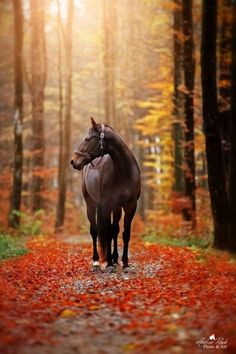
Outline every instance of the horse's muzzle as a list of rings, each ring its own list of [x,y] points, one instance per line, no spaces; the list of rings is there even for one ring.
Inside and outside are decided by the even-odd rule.
[[[81,170],[82,170],[84,166],[83,162],[79,162],[73,159],[71,161],[71,165],[72,165],[74,169]]]

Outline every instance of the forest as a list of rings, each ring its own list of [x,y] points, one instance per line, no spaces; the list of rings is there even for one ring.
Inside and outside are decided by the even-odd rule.
[[[126,353],[187,353],[203,349],[220,353],[236,351],[235,277],[236,271],[236,114],[236,4],[233,0],[0,0],[0,234],[0,352],[4,354],[79,353],[87,354]],[[141,192],[132,225],[130,243],[130,272],[123,273],[117,258],[118,270],[108,274],[104,265],[96,272],[91,271],[93,231],[82,192],[82,172],[72,168],[71,160],[81,143],[95,127],[95,122],[118,133],[137,160],[141,175]],[[120,230],[127,219],[122,211]],[[122,235],[118,241],[118,251],[123,248]]]

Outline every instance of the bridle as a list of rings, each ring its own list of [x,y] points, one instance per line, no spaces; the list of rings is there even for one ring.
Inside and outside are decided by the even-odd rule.
[[[105,128],[104,124],[101,124],[102,129],[99,136],[99,145],[102,155],[101,153],[101,158],[98,163],[99,164],[102,159],[104,155],[104,142],[105,134],[104,132]],[[88,153],[80,151],[79,152],[78,150],[73,153],[80,156],[87,158],[93,167],[95,167],[92,161],[93,161],[95,157],[93,157],[93,153]]]

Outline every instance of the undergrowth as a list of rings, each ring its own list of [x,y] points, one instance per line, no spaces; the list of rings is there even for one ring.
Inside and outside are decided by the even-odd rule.
[[[19,256],[27,253],[27,249],[24,247],[24,243],[22,239],[19,239],[19,237],[13,236],[0,232],[0,259],[5,259],[11,257]]]
[[[21,235],[28,236],[34,236],[38,235],[42,233],[42,225],[43,223],[42,218],[44,215],[44,210],[40,209],[38,210],[32,214],[28,212],[24,211],[25,212],[21,211],[13,210],[12,214],[17,215],[20,219],[20,224],[18,229],[18,233]]]
[[[44,214],[44,210],[39,210],[32,214],[27,212],[19,211],[14,210],[12,213],[16,215],[20,218],[20,224],[18,228],[10,231],[10,234],[7,229],[5,230],[0,230],[0,260],[12,257],[23,255],[28,252],[27,248],[25,246],[25,236],[34,236],[42,234],[42,217]]]
[[[174,236],[170,236],[166,234],[159,234],[152,229],[147,229],[149,230],[146,230],[142,237],[145,242],[152,243],[163,244],[172,246],[187,247],[196,248],[194,247],[205,249],[211,246],[213,241],[213,237],[212,236],[201,238],[200,236],[192,235],[187,235],[175,237]]]

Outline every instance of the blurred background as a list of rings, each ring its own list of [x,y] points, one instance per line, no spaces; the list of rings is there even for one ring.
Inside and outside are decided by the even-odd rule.
[[[81,192],[81,174],[70,167],[70,156],[86,134],[90,126],[90,115],[99,123],[108,123],[119,132],[138,160],[142,175],[142,192],[134,227],[150,240],[154,237],[197,238],[199,243],[207,244],[211,242],[212,224],[207,178],[205,143],[203,128],[200,66],[201,26],[202,1],[131,0],[16,0],[0,0],[0,165],[0,220],[2,227],[19,227],[20,223],[39,218],[46,229],[70,233],[87,232],[84,204]],[[219,46],[224,35],[223,26],[230,22],[230,8],[224,0],[219,2],[217,42]],[[228,105],[220,95],[221,111]],[[219,78],[219,86],[227,86],[227,80]],[[221,64],[228,60],[221,56]]]

